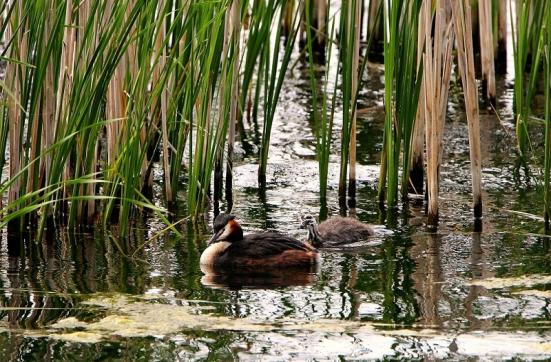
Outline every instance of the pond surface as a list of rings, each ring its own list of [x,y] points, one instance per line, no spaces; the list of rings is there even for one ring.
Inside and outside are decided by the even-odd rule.
[[[234,213],[247,231],[276,230],[303,239],[306,235],[299,228],[301,215],[352,215],[364,222],[377,225],[377,235],[363,242],[338,250],[321,251],[322,267],[312,273],[283,271],[260,277],[228,275],[205,277],[199,267],[199,256],[211,234],[212,213],[199,225],[178,223],[182,237],[160,232],[165,226],[154,218],[143,216],[128,239],[119,239],[115,228],[109,232],[92,231],[72,232],[50,228],[45,243],[35,243],[32,232],[22,235],[3,232],[0,256],[0,355],[6,360],[239,360],[440,359],[551,359],[551,268],[550,239],[544,235],[540,216],[543,203],[538,183],[538,168],[533,166],[530,174],[516,164],[511,80],[505,77],[499,81],[498,118],[491,109],[481,108],[484,196],[483,233],[473,233],[467,128],[458,84],[454,83],[445,131],[444,164],[442,168],[440,223],[438,233],[428,233],[425,226],[425,206],[418,200],[386,213],[378,208],[376,188],[384,117],[381,68],[369,65],[368,84],[360,98],[361,118],[358,125],[358,195],[355,209],[342,210],[337,199],[339,121],[335,127],[335,145],[330,167],[328,203],[320,206],[307,70],[299,63],[285,83],[274,125],[266,192],[258,192],[255,157],[242,150],[234,174]]]

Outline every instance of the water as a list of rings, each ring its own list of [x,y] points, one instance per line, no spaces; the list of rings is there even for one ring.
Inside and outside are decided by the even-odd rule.
[[[170,234],[156,235],[164,227],[155,217],[143,216],[127,239],[118,239],[116,228],[105,232],[95,230],[76,232],[50,229],[45,243],[35,243],[32,230],[22,235],[2,233],[0,260],[0,355],[5,360],[241,360],[430,359],[551,359],[551,259],[549,238],[543,234],[541,192],[534,178],[515,164],[515,144],[511,105],[512,91],[506,77],[499,84],[499,120],[490,109],[481,108],[484,196],[483,233],[472,233],[472,221],[467,128],[457,86],[452,93],[445,133],[439,232],[434,234],[426,232],[424,206],[416,201],[389,213],[379,210],[375,197],[384,112],[382,102],[380,69],[370,67],[367,90],[361,94],[360,105],[364,110],[358,125],[358,196],[356,208],[346,211],[367,223],[377,225],[377,236],[343,250],[321,251],[322,267],[313,273],[282,270],[265,276],[204,276],[199,267],[199,256],[211,234],[212,213],[203,224],[194,225],[183,222],[178,226],[183,238]],[[255,156],[241,151],[235,170],[234,212],[247,231],[276,230],[304,239],[304,231],[298,229],[301,214],[340,214],[337,198],[338,160],[338,132],[335,136],[327,206],[320,207],[314,141],[310,118],[307,71],[299,65],[285,83],[274,126],[266,192],[258,192]]]

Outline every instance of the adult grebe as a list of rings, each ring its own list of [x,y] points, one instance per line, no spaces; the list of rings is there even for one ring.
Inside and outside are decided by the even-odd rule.
[[[226,267],[251,268],[263,266],[269,267],[292,266],[304,266],[316,264],[319,260],[319,256],[315,248],[294,238],[272,232],[255,233],[244,235],[241,227],[233,215],[225,214],[219,214],[214,221],[214,234],[208,243],[209,245],[201,255],[200,264],[206,265]]]
[[[308,215],[302,219],[301,229],[308,229],[308,242],[316,247],[329,246],[336,246],[348,243],[356,242],[364,239],[374,234],[372,227],[362,223],[355,218],[335,216],[325,221],[318,225],[314,217]]]

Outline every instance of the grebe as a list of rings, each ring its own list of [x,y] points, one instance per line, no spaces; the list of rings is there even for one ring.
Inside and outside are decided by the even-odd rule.
[[[375,234],[374,233],[372,227],[362,223],[355,218],[335,216],[325,221],[318,225],[313,217],[309,215],[302,219],[301,229],[308,229],[308,240],[314,247],[331,246],[336,246],[348,243],[357,242]]]
[[[200,264],[207,266],[236,267],[245,269],[254,267],[309,266],[318,263],[319,255],[315,248],[294,238],[271,232],[256,233],[243,235],[243,230],[233,215],[225,214],[219,214],[214,221],[214,234],[208,242],[208,246],[201,255]]]

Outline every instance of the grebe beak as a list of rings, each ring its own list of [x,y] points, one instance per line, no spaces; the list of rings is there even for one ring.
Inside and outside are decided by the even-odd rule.
[[[220,236],[221,236],[225,229],[223,228],[216,233],[208,240],[207,245],[207,246],[212,244],[216,242]]]

